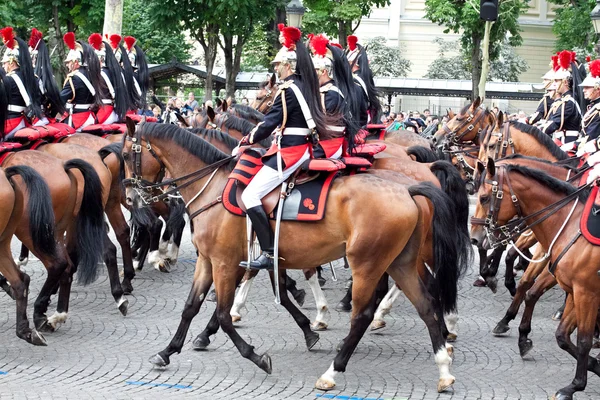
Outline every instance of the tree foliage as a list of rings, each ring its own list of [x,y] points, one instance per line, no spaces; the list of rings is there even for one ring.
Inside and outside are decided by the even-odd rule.
[[[556,10],[556,17],[552,29],[557,38],[554,46],[557,51],[568,49],[580,48],[588,52],[592,51],[596,42],[596,37],[590,14],[596,3],[595,0],[548,0],[549,2],[559,6]]]
[[[245,45],[242,53],[241,66],[241,71],[261,71],[270,68],[270,63],[277,51],[272,45],[272,41],[269,39],[269,35],[274,35],[274,32],[268,31],[264,25],[255,25],[254,29]]]
[[[411,68],[412,63],[408,60],[402,57],[401,49],[398,47],[390,47],[385,44],[386,40],[384,37],[380,36],[372,39],[367,42],[370,67],[375,77],[402,77],[407,75]]]

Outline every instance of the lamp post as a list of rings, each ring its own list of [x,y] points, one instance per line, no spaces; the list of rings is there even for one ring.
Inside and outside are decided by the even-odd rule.
[[[594,28],[596,35],[600,35],[600,0],[596,0],[596,4],[595,8],[591,11],[591,17]],[[600,39],[599,41],[596,45],[596,49],[595,49],[597,54],[600,54]]]
[[[302,23],[302,19],[306,9],[303,6],[301,0],[291,0],[286,7],[286,12],[288,25],[293,27],[300,28]]]

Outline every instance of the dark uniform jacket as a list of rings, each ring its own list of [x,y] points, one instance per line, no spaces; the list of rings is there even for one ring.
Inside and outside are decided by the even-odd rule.
[[[550,110],[546,125],[543,130],[546,134],[552,134],[557,131],[579,131],[581,126],[581,114],[577,105],[574,99],[571,91],[567,91],[558,99],[554,101]],[[566,136],[564,142],[567,143],[576,140],[577,136]]]
[[[6,91],[8,95],[8,105],[22,107],[26,107],[25,101],[13,77],[15,74],[20,78],[23,83],[23,77],[19,69],[17,69],[12,72],[6,75],[8,79],[5,79]],[[9,110],[8,113],[7,119],[18,118],[26,114],[23,112],[18,112]]]
[[[583,137],[578,141],[577,145],[583,144],[585,153],[593,153],[599,150],[599,145],[598,140],[600,137],[600,97],[590,102],[587,108],[587,110],[582,119],[582,133]]]
[[[102,71],[103,74],[102,79],[102,84],[99,89],[101,99],[113,100],[113,97],[108,86],[108,85],[105,80],[107,78],[110,83],[110,74],[108,68],[104,67],[103,66]],[[111,82],[113,89],[114,91],[114,84],[115,83]],[[104,75],[107,75],[105,79]]]
[[[75,72],[68,74],[63,88],[60,94],[61,99],[65,104],[70,103],[76,105],[90,104],[94,103],[94,97],[86,85],[79,76],[75,75]],[[89,76],[86,68],[79,68],[76,72],[80,73],[89,79]],[[88,110],[74,108],[73,113],[83,112]]]
[[[541,100],[539,101],[538,106],[534,114],[529,117],[528,122],[529,124],[533,125],[539,121],[547,118],[550,109],[554,101],[551,97],[549,93],[545,93]]]
[[[322,85],[321,86],[322,105],[324,110],[327,115],[334,115],[339,112],[343,109],[344,99],[341,93],[335,84],[334,80],[330,80]]]
[[[369,100],[368,95],[366,92],[366,88],[363,87],[359,80],[357,80],[355,74],[355,83],[359,90],[359,94],[357,97],[360,101],[360,110],[359,123],[362,128],[366,127],[368,120],[368,116]]]

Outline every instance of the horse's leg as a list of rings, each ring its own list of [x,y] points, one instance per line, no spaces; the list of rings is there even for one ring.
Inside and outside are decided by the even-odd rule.
[[[393,285],[379,305],[375,313],[374,319],[371,325],[371,330],[378,330],[384,328],[386,325],[384,318],[391,310],[393,304],[401,294],[401,291],[397,285]]]
[[[549,289],[557,284],[556,280],[546,268],[542,272],[531,289],[527,293],[525,299],[525,308],[519,328],[519,348],[521,357],[524,357],[533,347],[532,340],[527,337],[531,331],[531,323],[533,312],[535,305],[541,296]]]
[[[304,304],[306,293],[304,289],[298,289],[297,286],[297,282],[292,278],[288,275],[287,274],[286,283],[286,290],[289,291],[292,295],[294,299],[301,308]]]
[[[175,226],[172,232],[172,237],[170,243],[171,244],[166,256],[166,261],[172,266],[176,264],[178,257],[180,247],[182,238],[186,223],[184,218],[182,217],[180,222]]]
[[[165,268],[164,261],[160,253],[159,244],[161,237],[161,233],[163,225],[162,219],[158,218],[154,223],[150,229],[150,248],[148,258],[148,262],[157,270],[164,272],[169,272]]]
[[[241,311],[245,306],[249,292],[252,286],[253,280],[256,276],[260,270],[247,270],[244,275],[242,282],[238,291],[235,296],[234,303],[231,310],[231,317],[233,322],[237,322],[241,321]]]
[[[317,270],[313,268],[309,269],[305,269],[303,272],[313,293],[315,300],[316,307],[317,311],[317,315],[313,324],[312,325],[312,329],[316,331],[321,331],[327,329],[328,325],[326,321],[326,317],[328,312],[328,306],[326,298],[321,288],[317,275]]]
[[[316,268],[317,274],[317,278],[320,286],[322,287],[325,285],[326,281],[326,280],[322,275],[323,270],[322,266],[317,266]]]
[[[147,227],[136,227],[136,238],[137,254],[136,258],[133,262],[134,270],[141,271],[144,265],[149,251],[150,243],[151,238],[150,231]]]
[[[18,260],[15,260],[17,266],[26,266],[28,262],[29,258],[29,250],[25,245],[21,244],[21,248],[20,253]]]
[[[510,294],[514,297],[516,293],[516,284],[514,274],[514,264],[518,256],[517,252],[512,246],[507,252],[505,259],[506,268],[505,273],[505,286],[508,290]]]
[[[209,260],[199,257],[197,260],[195,272],[191,289],[183,309],[181,320],[177,330],[173,338],[167,347],[163,350],[149,359],[151,363],[158,367],[166,367],[170,362],[170,356],[176,353],[180,353],[186,338],[188,330],[192,320],[198,313],[208,291],[213,282],[212,275],[212,269]]]
[[[445,337],[448,342],[454,342],[457,338],[457,332],[456,327],[458,316],[456,309],[446,315],[443,311],[440,301],[440,282],[436,279],[435,279],[426,266],[423,260],[419,259],[418,261],[419,275],[426,287],[429,294],[432,295],[434,307],[437,313],[445,316],[438,320],[443,337]],[[450,352],[453,352],[453,346],[446,345]],[[452,330],[446,325],[447,318]]]
[[[597,294],[590,288],[583,286],[575,286],[573,289],[573,296],[574,306],[577,318],[577,364],[575,377],[570,385],[559,390],[555,397],[560,400],[571,399],[574,393],[579,391],[583,391],[587,384],[587,373],[589,354],[592,345],[595,323],[600,303],[600,299]]]
[[[561,318],[565,309],[565,307],[567,299],[568,294],[565,294],[565,299],[562,305],[560,306],[552,317],[552,320],[557,321],[559,321]]]
[[[346,294],[338,304],[336,307],[336,310],[341,311],[348,312],[352,310],[352,303],[351,305],[352,299],[352,282],[351,280],[348,286]]]
[[[15,299],[14,294],[12,290],[11,286],[7,279],[1,274],[0,275],[0,288],[6,292],[14,301]]]
[[[482,287],[486,286],[486,283],[484,278],[483,277],[483,273],[484,271],[487,267],[487,261],[488,257],[487,254],[487,250],[482,247],[477,246],[477,249],[479,257],[479,274],[478,278],[474,281],[473,285],[475,286]]]
[[[281,305],[288,311],[302,331],[304,335],[307,348],[309,351],[319,341],[319,335],[311,329],[310,321],[293,303],[289,298],[285,285],[287,276],[286,270],[280,270],[279,280]],[[269,273],[273,290],[275,294],[275,284],[273,272],[271,270]],[[312,278],[316,278],[314,274]],[[316,279],[314,279],[315,283]]]
[[[133,259],[130,241],[131,239],[131,232],[121,208],[120,202],[115,203],[109,198],[105,210],[108,220],[114,231],[116,237],[121,249],[123,264],[123,280],[121,284],[122,289],[125,294],[130,294],[133,290],[131,281],[135,278],[135,271],[133,263]]]
[[[121,285],[117,261],[117,251],[116,247],[112,242],[107,234],[105,234],[104,241],[104,248],[103,259],[108,271],[108,276],[111,288],[111,292],[117,304],[119,310],[124,316],[127,315],[128,305],[128,301],[124,296],[124,291]]]
[[[500,246],[494,250],[487,260],[484,268],[482,272],[482,276],[485,280],[486,284],[494,294],[497,290],[497,274],[502,256],[503,253],[507,246]]]
[[[532,287],[535,282],[535,280],[542,272],[547,264],[547,260],[542,262],[534,263],[528,268],[521,278],[515,295],[505,315],[492,331],[493,335],[500,335],[506,333],[509,329],[509,323],[516,318],[520,307],[525,298],[527,291]],[[544,252],[540,246],[534,254],[534,260],[542,256]]]
[[[69,267],[70,261],[66,253],[66,250],[63,244],[57,244],[57,257],[54,259],[50,259],[40,255],[40,260],[45,266],[47,270],[47,275],[46,280],[43,285],[34,304],[34,323],[37,329],[41,331],[52,331],[51,327],[48,324],[48,319],[46,315],[50,301],[50,297],[53,291],[58,287],[60,278],[61,278],[65,270]]]

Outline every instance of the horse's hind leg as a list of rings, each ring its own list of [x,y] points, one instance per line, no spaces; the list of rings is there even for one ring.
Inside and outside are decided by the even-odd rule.
[[[328,312],[328,305],[327,300],[321,288],[318,278],[316,269],[312,268],[304,270],[304,274],[313,293],[315,300],[316,307],[317,311],[317,315],[313,324],[311,325],[313,330],[318,331],[326,330],[328,326],[326,321],[326,317]]]
[[[353,281],[350,281],[349,284],[346,294],[338,304],[336,307],[336,310],[341,311],[348,312],[352,310],[352,285]]]
[[[23,244],[21,244],[21,247],[20,254],[17,261],[16,259],[15,262],[19,267],[22,266],[26,266],[28,262],[29,258],[29,249]]]
[[[294,299],[298,304],[301,308],[304,304],[306,293],[304,289],[298,289],[297,286],[297,282],[292,278],[288,275],[287,274],[286,283],[286,290],[290,293],[291,293]]]
[[[8,295],[10,297],[14,300],[15,300],[14,294],[12,290],[11,286],[7,279],[1,274],[0,275],[0,288],[5,291]]]
[[[117,249],[108,236],[108,234],[105,234],[104,239],[104,252],[103,256],[104,262],[107,268],[109,280],[113,297],[117,303],[118,308],[122,315],[127,315],[128,305],[128,301],[124,296],[124,291],[121,285],[120,280],[117,261]]]
[[[47,269],[47,277],[42,287],[34,304],[34,323],[37,329],[43,331],[53,331],[52,326],[48,324],[48,319],[46,315],[50,301],[50,297],[53,291],[59,286],[59,282],[65,271],[69,267],[70,263],[64,245],[60,244],[57,247],[57,257],[54,259],[50,259],[38,254],[38,256]]]
[[[371,330],[378,330],[384,328],[386,325],[384,318],[391,310],[393,304],[401,294],[401,291],[397,285],[393,285],[379,305],[375,313],[374,319],[371,325]]]
[[[163,223],[160,218],[155,221],[151,228],[150,241],[150,249],[148,258],[148,262],[157,270],[161,272],[169,272],[168,268],[165,264],[165,262],[161,255],[159,244],[161,238],[161,234]]]
[[[242,282],[238,291],[235,296],[234,303],[231,310],[230,314],[233,322],[237,322],[241,321],[241,311],[245,306],[249,292],[252,286],[253,281],[257,274],[258,274],[259,270],[247,270],[243,276]]]
[[[565,307],[567,299],[568,294],[566,294],[565,299],[562,305],[560,306],[552,317],[552,320],[557,321],[559,321],[561,318],[565,309]]]
[[[121,285],[122,289],[125,294],[130,294],[133,290],[131,281],[134,279],[135,275],[131,245],[131,231],[128,225],[121,209],[120,203],[114,205],[110,198],[105,208],[105,212],[108,218],[109,222],[113,229],[116,237],[121,249],[123,264],[123,280]]]

